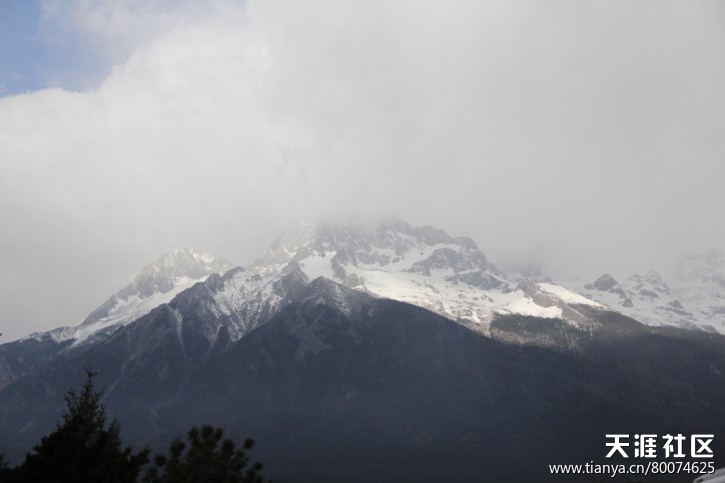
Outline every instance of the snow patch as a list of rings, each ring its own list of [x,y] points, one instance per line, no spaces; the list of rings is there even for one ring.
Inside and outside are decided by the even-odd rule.
[[[556,306],[544,307],[537,304],[534,301],[527,297],[520,297],[497,309],[496,312],[504,314],[517,314],[521,315],[545,318],[563,318],[562,308]]]
[[[545,292],[556,297],[566,303],[571,304],[586,305],[599,308],[603,308],[603,305],[587,298],[562,286],[550,283],[538,283],[538,286]]]

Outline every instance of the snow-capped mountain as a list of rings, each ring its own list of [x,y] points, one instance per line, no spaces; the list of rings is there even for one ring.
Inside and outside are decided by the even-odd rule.
[[[485,335],[491,335],[490,325],[497,317],[515,315],[561,320],[579,330],[590,330],[599,325],[597,313],[613,310],[652,326],[667,325],[725,332],[725,281],[723,256],[714,252],[702,257],[689,257],[681,268],[681,283],[672,289],[656,272],[633,276],[620,283],[608,274],[587,285],[555,284],[538,272],[536,277],[509,276],[490,262],[470,238],[450,236],[442,230],[431,227],[414,227],[402,221],[387,221],[374,224],[318,225],[302,226],[285,233],[273,243],[267,255],[245,269],[189,249],[177,249],[145,267],[132,283],[108,299],[79,325],[31,335],[29,339],[66,343],[66,350],[105,338],[119,328],[180,297],[179,302],[194,300],[196,313],[202,310],[206,337],[213,342],[222,330],[234,342],[263,323],[296,296],[305,284],[322,277],[379,298],[389,298],[425,308]]]
[[[616,337],[641,330],[635,320],[651,326],[669,326],[725,332],[725,292],[722,255],[714,252],[684,260],[678,284],[668,284],[656,272],[631,277],[620,283],[608,274],[588,284],[555,284],[538,271],[534,276],[508,275],[491,263],[470,238],[452,236],[434,227],[413,227],[399,220],[374,224],[320,225],[300,227],[286,233],[274,242],[266,256],[244,269],[189,249],[177,249],[144,268],[133,282],[108,299],[78,326],[63,327],[1,346],[0,353],[0,389],[25,374],[40,370],[59,356],[69,356],[96,346],[124,327],[142,320],[151,327],[160,322],[175,327],[180,341],[189,336],[198,341],[185,350],[207,354],[227,348],[267,322],[292,301],[298,300],[305,287],[316,279],[325,279],[376,298],[397,300],[430,310],[485,336],[519,345],[536,345],[566,351],[580,352],[598,338]],[[152,328],[146,336],[135,336],[134,353],[146,351],[155,343]]]
[[[193,424],[217,420],[234,438],[251,434],[261,442],[260,451],[276,479],[327,481],[371,481],[395,467],[402,468],[393,481],[429,480],[434,471],[444,472],[437,480],[451,479],[450,468],[441,469],[434,454],[452,458],[462,481],[481,481],[500,471],[500,480],[539,481],[547,462],[589,457],[602,449],[602,421],[635,431],[643,427],[692,433],[707,431],[722,434],[724,425],[725,336],[694,330],[648,327],[611,309],[644,306],[644,301],[670,298],[674,290],[654,273],[622,282],[604,276],[579,293],[547,280],[542,274],[508,276],[491,263],[469,238],[453,238],[441,230],[394,221],[371,225],[318,225],[290,231],[275,242],[266,257],[248,267],[237,267],[191,251],[176,251],[144,269],[133,283],[112,297],[79,325],[0,345],[0,445],[16,460],[53,427],[61,411],[64,391],[75,385],[88,366],[97,371],[109,412],[123,421],[124,433],[134,445],[163,445]],[[717,283],[717,263],[702,265],[698,259],[689,287]],[[524,454],[529,465],[519,476],[510,478],[510,455]],[[318,476],[319,460],[345,461]],[[379,465],[367,475],[371,460]]]
[[[234,267],[231,263],[188,248],[177,248],[143,268],[131,283],[112,296],[90,314],[80,325],[60,328],[48,332],[31,334],[29,338],[37,339],[50,338],[57,342],[72,340],[72,347],[84,344],[93,339],[105,337],[118,328],[138,319],[160,305],[169,302],[178,294],[215,273],[222,273]]]
[[[263,276],[240,267],[227,271],[224,275],[213,274],[202,283],[196,285],[178,295],[168,305],[173,312],[180,330],[189,327],[203,334],[211,347],[222,337],[225,341],[235,342],[251,331],[271,318],[279,309],[298,297],[301,292],[310,281],[304,273],[293,263],[275,273]]]
[[[648,325],[657,326],[665,325],[725,333],[725,258],[720,252],[712,251],[704,255],[691,255],[684,258],[679,265],[677,275],[671,283],[667,283],[659,273],[653,271],[643,275],[633,275],[620,283],[607,273],[596,280],[580,287],[578,291],[585,296]]]
[[[523,278],[513,281],[488,260],[470,238],[454,238],[434,227],[413,227],[399,220],[367,225],[319,225],[303,227],[284,234],[273,244],[266,257],[246,268],[236,267],[190,250],[177,250],[143,269],[133,283],[113,296],[79,325],[32,336],[37,341],[50,339],[65,344],[60,350],[65,352],[103,340],[123,326],[135,321],[153,324],[155,319],[177,326],[179,333],[197,333],[204,342],[196,348],[207,354],[237,341],[270,319],[285,306],[298,298],[307,285],[316,280],[328,280],[365,294],[409,303],[432,311],[484,335],[491,336],[491,322],[498,317],[516,315],[561,320],[583,333],[599,325],[597,313],[605,307],[557,284]],[[540,336],[534,341],[505,334],[508,339],[523,343],[542,344]],[[153,343],[142,338],[136,344]],[[499,327],[495,336],[503,336]]]
[[[443,231],[432,227],[415,228],[401,221],[390,221],[379,224],[346,226],[324,225],[301,227],[282,235],[273,245],[265,258],[254,263],[249,269],[261,275],[274,273],[291,263],[296,263],[309,279],[324,277],[375,296],[402,301],[428,309],[487,335],[489,324],[497,314],[517,314],[549,318],[562,318],[574,324],[584,323],[588,316],[576,310],[577,305],[604,308],[599,304],[561,286],[527,279],[516,281],[507,279],[503,272],[489,262],[473,241],[466,237],[453,238]]]

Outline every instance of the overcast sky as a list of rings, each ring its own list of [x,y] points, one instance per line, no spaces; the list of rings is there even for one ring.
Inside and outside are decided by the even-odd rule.
[[[725,3],[714,1],[541,1],[251,0],[247,2],[180,0],[0,0],[0,327],[4,341],[62,325],[75,324],[132,278],[144,265],[176,246],[193,247],[244,265],[259,258],[279,232],[301,220],[348,215],[400,217],[415,225],[435,225],[455,236],[470,235],[493,263],[538,260],[552,276],[592,278],[606,271],[620,277],[665,266],[682,253],[724,247],[725,162]]]

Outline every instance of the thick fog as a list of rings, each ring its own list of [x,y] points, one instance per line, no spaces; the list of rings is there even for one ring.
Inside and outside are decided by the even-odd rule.
[[[655,268],[664,270],[683,253],[724,247],[725,162],[725,3],[698,1],[388,1],[285,0],[213,1],[60,1],[0,3],[0,297],[2,342],[61,325],[75,324],[133,277],[143,265],[177,246],[193,247],[244,265],[263,255],[271,241],[292,224],[353,214],[369,218],[394,217],[472,237],[492,262],[502,264],[538,263],[553,278],[594,277],[606,271],[621,277]]]

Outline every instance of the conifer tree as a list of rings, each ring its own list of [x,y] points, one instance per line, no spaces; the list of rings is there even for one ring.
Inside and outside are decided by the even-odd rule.
[[[169,456],[161,454],[156,455],[154,465],[149,468],[143,480],[148,483],[198,483],[202,482],[225,483],[256,483],[264,481],[261,474],[262,464],[258,462],[248,467],[249,460],[246,453],[253,446],[254,440],[247,438],[242,448],[237,448],[233,440],[223,438],[223,429],[205,425],[200,428],[193,427],[188,433],[188,444],[178,438],[170,445]]]
[[[106,428],[107,417],[106,410],[101,402],[103,390],[96,392],[92,381],[96,374],[87,369],[87,378],[82,391],[78,394],[73,388],[65,394],[66,409],[54,432],[45,437],[36,445],[32,454],[27,454],[25,461],[17,470],[18,481],[65,483],[131,483],[136,481],[142,467],[148,460],[149,449],[145,449],[135,454],[130,447],[122,448],[119,422],[114,418]]]

